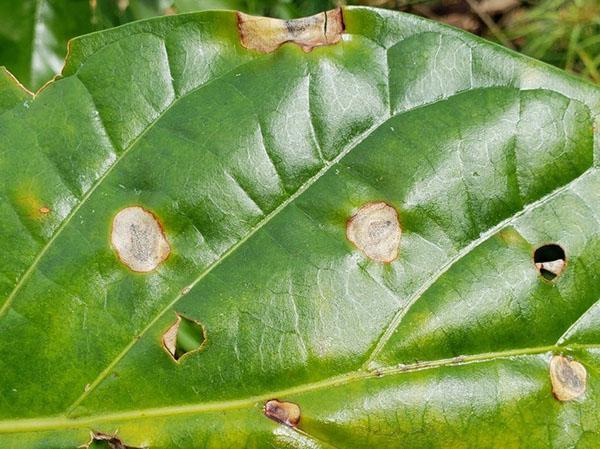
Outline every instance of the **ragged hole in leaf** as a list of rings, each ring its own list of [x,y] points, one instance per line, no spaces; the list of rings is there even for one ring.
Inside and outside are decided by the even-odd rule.
[[[206,335],[204,327],[201,323],[190,319],[181,315],[177,314],[177,321],[164,333],[162,341],[165,349],[173,359],[177,362],[185,355],[202,350],[206,343]]]
[[[296,427],[300,421],[301,413],[300,408],[296,403],[280,401],[276,399],[272,399],[265,403],[264,410],[264,415],[273,420],[291,427]]]
[[[579,397],[585,393],[587,384],[587,372],[584,366],[580,363],[567,357],[560,355],[552,357],[550,364],[550,374],[553,394],[559,401],[568,401]]]
[[[129,446],[123,443],[116,435],[112,435],[99,432],[92,432],[90,441],[79,448],[83,449],[149,449],[145,447],[143,448]]]
[[[139,206],[131,206],[123,209],[117,213],[113,220],[111,236],[111,242],[118,255],[119,259],[133,271],[144,273],[152,271],[170,255],[170,246],[163,232],[162,227],[155,215],[149,211]]]
[[[376,261],[389,263],[397,259],[401,235],[401,230],[396,209],[383,202],[371,202],[363,205],[347,222],[346,235],[348,239],[359,249],[365,253],[368,257]]]
[[[565,252],[561,246],[557,244],[547,244],[536,249],[534,253],[534,263],[541,276],[547,280],[553,280],[563,272],[566,264],[566,256]]]

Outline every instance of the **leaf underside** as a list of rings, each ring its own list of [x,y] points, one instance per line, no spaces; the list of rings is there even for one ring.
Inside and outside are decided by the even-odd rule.
[[[6,71],[0,71],[0,435],[1,448],[73,448],[90,443],[90,432],[107,436],[89,446],[119,444],[134,448],[590,448],[600,445],[600,259],[600,189],[598,131],[600,89],[459,31],[408,15],[365,8],[345,8],[345,33],[339,43],[305,52],[292,42],[266,55],[241,47],[234,12],[207,12],[148,20],[74,40],[62,76],[31,98]],[[128,207],[139,207],[158,222],[168,244],[169,256],[148,273],[129,270],[110,243],[115,214]],[[362,205],[383,201],[396,210],[402,232],[397,259],[388,264],[372,260],[346,238],[347,221]],[[549,361],[560,353],[582,364],[588,375],[584,394],[563,402],[553,397]],[[535,267],[533,251],[544,244],[558,244],[565,252],[564,270],[550,282]],[[166,349],[163,337],[180,316],[189,322],[188,352],[176,361]],[[301,417],[292,424],[264,416],[263,405],[272,399],[298,405]]]

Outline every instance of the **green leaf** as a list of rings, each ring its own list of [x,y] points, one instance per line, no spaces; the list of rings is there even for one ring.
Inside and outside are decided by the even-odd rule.
[[[166,6],[159,0],[32,0],[0,0],[0,64],[5,66],[28,88],[35,91],[61,71],[69,39],[98,30],[108,28],[134,20],[162,14]]]
[[[600,188],[598,130],[600,89],[462,32],[409,15],[363,8],[344,8],[345,33],[339,42],[306,52],[293,42],[266,54],[242,47],[235,12],[205,12],[143,21],[74,40],[62,75],[32,98],[7,72],[0,72],[0,416],[0,447],[12,449],[97,447],[170,449],[209,448],[590,448],[599,446],[600,380]],[[178,339],[177,321],[184,316],[187,331]],[[290,30],[271,23],[278,39]],[[171,349],[186,353],[176,361]],[[556,273],[550,282],[542,273]]]

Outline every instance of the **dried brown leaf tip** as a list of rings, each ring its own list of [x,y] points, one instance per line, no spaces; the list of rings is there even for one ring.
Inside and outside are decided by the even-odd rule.
[[[293,42],[300,46],[305,52],[309,52],[315,47],[334,44],[340,41],[344,28],[343,18],[341,7],[308,17],[290,20],[285,20],[263,17],[253,16],[238,12],[238,26],[242,45],[246,48],[265,53],[272,52],[285,42]]]
[[[188,354],[200,351],[206,346],[206,334],[204,326],[199,322],[177,314],[177,318],[175,322],[163,335],[162,342],[165,349],[175,362],[179,362],[182,357]]]
[[[561,401],[568,401],[579,397],[585,393],[587,384],[587,372],[584,366],[580,363],[567,357],[561,355],[557,355],[552,357],[550,364],[550,375],[553,393],[556,398]]]
[[[348,220],[346,230],[346,236],[357,248],[364,252],[367,256],[375,261],[389,263],[396,259],[398,255],[401,234],[401,230],[396,209],[383,202],[371,202],[364,205]]]
[[[147,448],[138,448],[126,445],[115,435],[112,435],[99,432],[92,432],[90,441],[84,445],[80,446],[80,449],[149,449]]]
[[[296,427],[300,421],[301,413],[300,408],[297,404],[290,402],[284,402],[276,399],[272,399],[265,403],[264,408],[264,413],[268,418],[291,427]]]
[[[170,246],[166,239],[159,221],[153,213],[139,206],[131,206],[123,209],[117,213],[113,220],[111,236],[111,242],[121,261],[133,271],[144,273],[152,271],[167,258],[170,252]]]

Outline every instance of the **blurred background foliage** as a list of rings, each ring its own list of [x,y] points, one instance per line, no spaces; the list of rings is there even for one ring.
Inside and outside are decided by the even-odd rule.
[[[0,0],[0,65],[6,66],[24,85],[33,90],[37,89],[61,70],[68,39],[83,34],[120,25],[135,20],[162,15],[210,9],[232,9],[254,14],[287,19],[310,15],[343,4],[357,4],[405,11],[458,27],[492,40],[515,50],[542,60],[600,84],[600,0]]]

